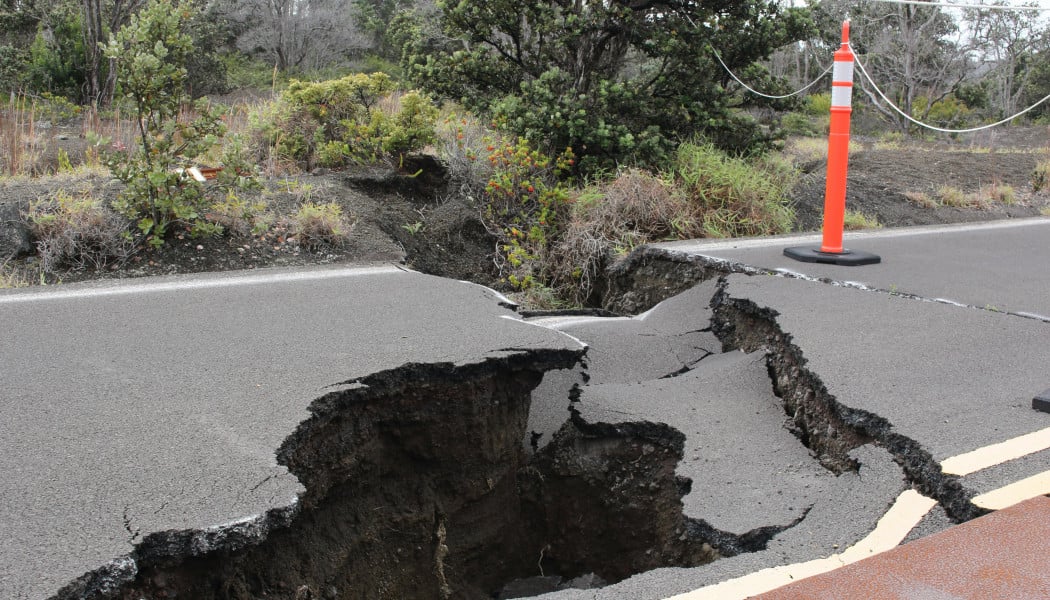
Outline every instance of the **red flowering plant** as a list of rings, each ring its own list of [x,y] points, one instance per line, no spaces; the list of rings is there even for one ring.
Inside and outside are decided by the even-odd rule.
[[[559,236],[570,211],[572,200],[571,187],[560,178],[571,171],[575,162],[575,156],[571,148],[567,148],[556,157],[552,157],[531,146],[527,140],[522,138],[514,142],[491,143],[486,147],[488,164],[492,169],[492,174],[484,190],[485,200],[484,213],[486,220],[500,239],[500,247],[505,262],[503,266],[506,281],[518,289],[526,289],[543,281],[542,264]]]

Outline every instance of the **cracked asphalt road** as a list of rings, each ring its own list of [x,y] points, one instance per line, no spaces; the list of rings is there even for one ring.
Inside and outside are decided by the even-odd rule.
[[[69,286],[0,292],[0,328],[7,340],[0,348],[0,468],[4,473],[0,495],[0,598],[47,598],[83,574],[104,567],[127,572],[132,544],[156,532],[190,530],[203,531],[202,542],[223,527],[253,531],[267,512],[292,510],[303,487],[275,458],[275,451],[309,414],[306,408],[332,385],[413,362],[467,364],[534,349],[580,349],[570,337],[513,319],[502,298],[485,288],[384,266],[358,269],[318,269]]]
[[[683,259],[748,273],[728,275],[723,287],[727,299],[753,303],[759,310],[771,309],[774,322],[801,352],[806,366],[846,410],[883,419],[889,426],[888,434],[906,436],[938,461],[1050,427],[1050,415],[1032,410],[1031,397],[1050,386],[1046,371],[1050,357],[1050,243],[1050,218],[979,225],[893,230],[848,236],[846,246],[882,255],[882,264],[855,268],[796,262],[781,255],[784,247],[819,243],[819,237],[679,242],[655,245],[647,251],[655,261],[667,256],[670,276]],[[737,556],[692,569],[657,569],[599,590],[568,590],[541,596],[552,600],[665,598],[771,567],[827,557],[867,535],[900,491],[911,486],[885,450],[866,444],[852,453],[862,469],[832,479],[836,489],[823,493],[835,506],[818,501],[799,524],[773,537],[765,551]],[[722,390],[708,382],[701,391],[682,382],[723,366],[729,355],[714,355],[675,379],[630,385],[584,387],[577,410],[586,421],[614,422],[641,419],[666,422],[707,444],[694,442],[678,471],[703,483],[720,468],[688,474],[690,450],[704,460],[718,455],[756,490],[764,489],[762,469],[733,452],[735,438],[720,441],[703,431],[728,410],[705,396],[733,405],[761,401],[762,391]],[[683,499],[691,516],[718,515],[729,509],[719,522],[730,531],[773,524],[777,510],[775,502],[758,505],[758,498],[735,498],[731,489],[722,489],[723,497],[697,497],[695,492]],[[1050,450],[1013,459],[959,479],[966,493],[983,493],[1050,470]],[[653,314],[664,313],[664,306],[692,294],[695,314],[704,311],[698,289],[710,298],[714,282],[707,282],[652,309]],[[950,525],[940,507],[916,524],[928,534]],[[614,364],[621,380],[639,379],[640,369],[628,359]],[[585,340],[602,325],[591,322],[587,327],[560,327]],[[737,438],[758,431],[737,414]],[[690,409],[698,401],[706,407],[696,422]],[[784,445],[757,451],[761,454],[784,452]],[[701,493],[718,495],[708,482]],[[612,339],[607,331],[595,343]]]
[[[801,447],[789,434],[756,432],[783,422],[756,355],[719,354],[709,329],[714,282],[705,283],[634,319],[517,320],[492,292],[476,286],[381,267],[357,270],[312,270],[279,276],[211,276],[0,293],[0,329],[14,341],[1,347],[0,464],[7,474],[0,494],[0,597],[47,598],[72,579],[106,564],[121,570],[135,541],[154,532],[250,524],[262,514],[291,508],[302,487],[274,458],[274,451],[308,414],[306,407],[332,385],[410,362],[469,363],[527,348],[578,348],[571,335],[591,344],[588,378],[576,371],[554,373],[538,390],[530,427],[544,438],[568,419],[568,388],[580,384],[580,418],[605,421],[646,419],[665,422],[687,434],[687,460],[723,461],[714,468],[679,467],[697,486],[685,502],[690,516],[737,533],[805,516],[769,541],[768,548],[691,569],[656,569],[600,590],[558,592],[550,598],[663,598],[769,567],[826,556],[864,537],[908,483],[886,448],[868,443],[851,452],[861,469],[835,477],[800,469],[794,498],[758,505],[758,495],[718,495],[717,480],[736,470],[776,489],[776,482],[733,452],[736,436],[761,435],[766,444],[751,458],[783,473]],[[750,302],[770,312],[834,400],[850,410],[883,418],[893,432],[918,443],[936,462],[1050,426],[1050,415],[1030,409],[1031,396],[1050,387],[1045,365],[1050,364],[1050,218],[992,224],[877,232],[847,237],[847,246],[882,255],[883,264],[857,268],[797,263],[781,255],[784,246],[818,242],[815,238],[674,243],[652,250],[740,268],[759,275],[730,274],[722,286],[727,298]],[[963,488],[982,493],[1050,469],[1044,450],[960,478]],[[748,390],[722,388],[708,377],[722,369],[755,384]],[[806,479],[821,480],[821,495],[806,491]],[[944,527],[944,518],[931,517],[924,526]]]

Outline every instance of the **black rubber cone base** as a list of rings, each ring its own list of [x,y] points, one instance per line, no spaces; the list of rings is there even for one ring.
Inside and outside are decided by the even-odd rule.
[[[1033,398],[1032,404],[1032,408],[1040,411],[1050,413],[1050,389],[1048,389]]]
[[[819,247],[793,247],[784,249],[784,255],[802,262],[840,265],[845,266],[858,266],[881,263],[881,259],[878,255],[845,249],[842,253],[834,253],[822,252]]]

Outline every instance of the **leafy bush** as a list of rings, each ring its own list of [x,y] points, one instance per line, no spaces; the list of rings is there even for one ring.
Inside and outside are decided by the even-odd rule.
[[[220,109],[199,100],[192,115],[182,112],[182,95],[187,74],[185,63],[194,48],[185,28],[192,11],[188,3],[171,4],[160,0],[153,0],[110,40],[103,53],[117,63],[119,87],[133,107],[139,126],[139,147],[133,150],[117,152],[109,160],[110,170],[127,185],[113,205],[116,209],[135,223],[142,236],[154,247],[161,246],[172,224],[182,224],[195,235],[216,233],[218,229],[204,219],[203,215],[209,203],[201,186],[180,170],[192,165],[192,159],[204,154],[214,147],[225,132]]]
[[[815,116],[826,116],[830,114],[831,102],[831,97],[830,93],[825,92],[821,93],[808,95],[806,99],[805,109],[806,113]]]
[[[353,223],[343,214],[342,209],[338,204],[330,203],[319,204],[311,202],[303,204],[294,217],[293,230],[297,238],[299,245],[311,250],[315,250],[328,246],[339,246],[346,242],[353,227]]]
[[[505,144],[502,136],[483,125],[474,115],[450,113],[436,126],[436,143],[438,155],[445,165],[449,179],[454,187],[456,193],[463,197],[473,200],[482,195],[495,169],[495,164],[485,159],[496,147]]]
[[[973,111],[965,103],[950,95],[929,105],[929,98],[922,96],[915,99],[912,104],[912,114],[921,116],[930,123],[940,127],[957,127],[967,122]]]
[[[88,195],[74,196],[60,190],[49,197],[31,203],[26,218],[34,235],[43,270],[51,273],[63,265],[77,268],[90,267],[97,270],[103,268],[112,261],[122,262],[130,256],[133,245],[127,234],[127,222],[99,200]]]
[[[393,80],[383,73],[349,75],[339,79],[317,82],[292,81],[277,102],[263,107],[262,113],[253,117],[253,122],[268,146],[282,159],[293,160],[309,168],[315,164],[332,167],[342,166],[348,163],[371,163],[417,151],[434,141],[438,110],[428,99],[416,92],[410,92],[396,98]]]
[[[791,135],[807,136],[808,137],[816,136],[822,133],[822,124],[817,121],[814,117],[804,114],[796,112],[789,112],[781,117],[780,126],[784,134]]]

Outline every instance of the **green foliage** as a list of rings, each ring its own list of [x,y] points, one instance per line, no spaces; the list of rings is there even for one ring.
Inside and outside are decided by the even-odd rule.
[[[812,94],[807,97],[805,107],[805,111],[809,114],[815,116],[826,116],[830,114],[831,100],[831,94],[826,92],[824,93]]]
[[[139,232],[152,246],[160,246],[173,224],[179,223],[195,235],[216,234],[220,229],[204,220],[203,215],[209,204],[202,186],[180,170],[216,145],[225,132],[220,110],[203,101],[197,102],[193,115],[181,113],[187,59],[194,50],[185,28],[192,14],[190,4],[184,1],[174,5],[160,0],[152,1],[110,40],[104,50],[106,56],[117,62],[119,87],[133,107],[139,129],[139,147],[130,151],[119,152],[110,157],[109,165],[115,176],[127,185],[113,205],[117,210],[134,222]]]
[[[951,94],[929,105],[929,98],[922,96],[916,98],[912,105],[912,115],[923,115],[926,121],[937,126],[946,128],[951,127],[957,127],[965,123],[973,111],[964,103]]]
[[[708,49],[717,47],[731,68],[739,71],[784,44],[804,38],[812,29],[804,10],[783,9],[776,3],[757,0],[729,3],[712,0],[676,4],[618,1],[598,3],[523,3],[506,0],[463,0],[441,3],[443,32],[433,32],[422,18],[401,18],[395,25],[397,39],[405,42],[403,64],[409,77],[417,84],[443,97],[458,100],[475,112],[492,115],[496,125],[539,146],[576,149],[580,159],[576,169],[592,173],[622,163],[660,164],[674,148],[675,140],[702,132],[727,147],[752,149],[764,139],[755,123],[731,111],[732,98],[724,90],[728,80]]]
[[[275,77],[279,77],[275,70],[273,65],[262,60],[253,58],[239,52],[225,52],[216,57],[224,66],[228,86],[234,89],[270,90],[275,84]]]
[[[794,212],[789,205],[787,197],[788,184],[783,175],[757,169],[742,159],[729,156],[711,145],[683,144],[679,149],[672,175],[689,199],[698,215],[705,235],[709,237],[734,237],[779,234],[789,232],[794,224]]]
[[[400,50],[392,34],[390,25],[397,15],[411,7],[413,0],[351,0],[353,15],[358,26],[372,37],[372,46],[380,58],[398,60]],[[380,69],[364,70],[364,72],[374,72],[381,71],[389,73],[384,67]]]
[[[269,229],[273,221],[273,216],[268,212],[268,208],[265,202],[260,200],[250,202],[237,195],[231,188],[222,200],[214,201],[205,215],[205,219],[210,223],[220,226],[224,232],[242,236],[255,235],[260,235]]]
[[[49,92],[83,101],[81,88],[85,77],[85,50],[81,13],[74,10],[63,10],[51,19],[54,28],[45,32],[43,22],[29,49],[29,59],[24,77],[29,88],[38,92]]]
[[[353,225],[344,215],[340,206],[334,203],[327,203],[319,204],[311,202],[305,202],[294,217],[294,231],[300,245],[314,251],[329,246],[339,246],[346,242]]]
[[[383,73],[349,75],[340,79],[317,82],[292,81],[277,102],[265,108],[266,114],[255,117],[254,121],[269,146],[273,148],[280,158],[298,161],[309,167],[314,164],[332,167],[343,166],[349,162],[370,163],[418,151],[435,140],[435,125],[439,112],[430,100],[416,92],[409,92],[397,98],[393,80]]]
[[[784,134],[811,137],[816,136],[822,133],[822,128],[818,118],[797,112],[789,112],[782,116],[780,122],[780,127]]]
[[[64,191],[58,191],[49,197],[31,203],[26,218],[34,235],[43,270],[52,273],[61,266],[101,269],[112,261],[124,262],[130,255],[132,246],[126,235],[127,223],[99,200],[88,195],[74,196]]]
[[[28,58],[27,53],[24,48],[6,44],[0,44],[0,93],[8,92],[19,88],[23,79],[23,72]]]

